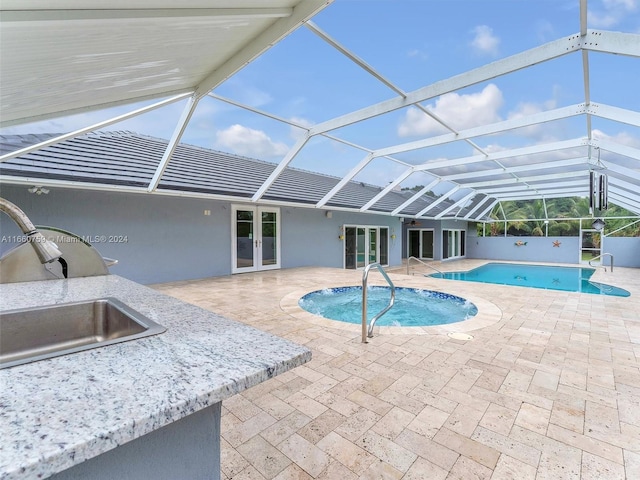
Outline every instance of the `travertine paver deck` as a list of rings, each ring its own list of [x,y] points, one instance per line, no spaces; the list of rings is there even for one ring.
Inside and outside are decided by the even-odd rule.
[[[168,294],[305,345],[313,351],[313,361],[223,402],[222,477],[235,480],[264,479],[407,479],[640,479],[640,270],[616,268],[613,273],[598,271],[592,279],[629,289],[633,296],[625,298],[463,282],[406,275],[401,268],[390,275],[396,284],[445,291],[473,300],[480,307],[477,319],[444,328],[380,328],[368,344],[360,343],[360,327],[317,318],[296,307],[297,300],[303,293],[326,287],[361,284],[361,272],[322,268],[279,270],[154,286]],[[435,265],[444,270],[464,270],[484,262],[467,260]],[[453,331],[467,332],[475,337],[469,341],[454,340],[446,334]]]

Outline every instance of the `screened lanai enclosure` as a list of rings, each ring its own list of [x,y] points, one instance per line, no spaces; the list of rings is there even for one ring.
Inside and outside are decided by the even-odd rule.
[[[560,6],[545,2],[359,2],[316,0],[229,0],[141,1],[35,1],[3,0],[1,9],[1,118],[3,134],[23,134],[22,140],[0,158],[6,164],[29,158],[29,154],[95,131],[128,130],[169,140],[142,184],[128,185],[100,184],[99,189],[152,194],[171,194],[171,186],[164,185],[180,142],[266,161],[265,173],[248,191],[226,195],[252,202],[380,214],[411,219],[459,219],[478,223],[480,235],[554,235],[601,227],[597,219],[603,219],[606,233],[635,236],[640,233],[640,98],[637,87],[640,76],[640,8],[636,2],[571,0]],[[3,169],[3,183],[98,188],[95,181],[22,175]],[[291,167],[324,174],[324,182],[295,184],[296,196],[277,196],[283,174]],[[196,191],[180,191],[181,195],[225,197],[205,185]],[[369,186],[365,193],[349,196],[344,193],[358,184]]]

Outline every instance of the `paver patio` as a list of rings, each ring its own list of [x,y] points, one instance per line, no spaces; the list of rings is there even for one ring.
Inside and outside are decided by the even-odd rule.
[[[361,344],[360,327],[315,317],[297,307],[297,300],[305,293],[322,288],[362,284],[360,271],[322,268],[285,269],[153,286],[160,291],[309,347],[313,353],[312,361],[223,402],[222,447],[222,478],[231,480],[355,479],[640,479],[640,269],[616,268],[614,272],[597,271],[592,280],[616,285],[632,292],[627,298],[465,282],[406,275],[404,268],[389,273],[396,285],[443,291],[472,300],[480,311],[475,319],[443,327],[380,327],[368,344]],[[485,262],[475,260],[433,264],[443,270],[465,270]],[[450,332],[466,332],[474,337],[467,341],[450,338]],[[384,284],[380,275],[372,272],[369,284]]]

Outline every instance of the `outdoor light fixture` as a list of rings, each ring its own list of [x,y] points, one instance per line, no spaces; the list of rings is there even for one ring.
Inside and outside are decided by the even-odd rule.
[[[34,186],[30,188],[27,190],[31,193],[38,195],[45,194],[45,195],[49,193],[49,189],[46,188],[41,186]]]
[[[605,224],[605,222],[600,218],[598,218],[593,221],[592,226],[595,230],[600,231],[604,228]]]

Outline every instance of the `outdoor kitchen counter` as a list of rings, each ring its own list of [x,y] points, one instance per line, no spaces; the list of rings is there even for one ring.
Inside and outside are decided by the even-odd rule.
[[[162,334],[0,370],[0,479],[46,478],[216,404],[241,391],[310,360],[311,352],[306,348],[170,297],[115,275],[10,284],[0,285],[0,310],[56,304],[113,296],[168,329]]]

